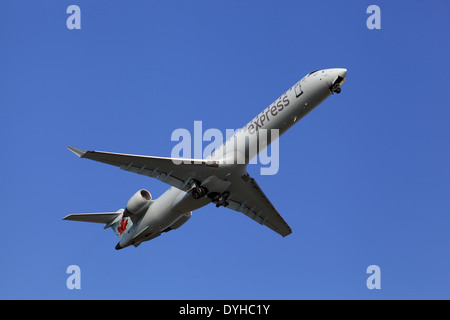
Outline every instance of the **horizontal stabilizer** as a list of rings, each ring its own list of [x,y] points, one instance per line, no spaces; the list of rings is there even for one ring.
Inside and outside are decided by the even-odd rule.
[[[67,148],[79,157],[81,158],[86,152],[80,149],[73,147],[70,146]]]
[[[114,220],[123,213],[121,211],[119,212],[113,212],[99,213],[77,214],[71,214],[63,218],[63,220],[80,221],[84,222],[101,223],[106,224]]]

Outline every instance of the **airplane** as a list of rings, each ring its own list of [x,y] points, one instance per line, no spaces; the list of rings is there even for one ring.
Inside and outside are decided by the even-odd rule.
[[[66,220],[102,223],[106,229],[111,227],[120,240],[114,249],[119,250],[132,245],[137,247],[143,242],[156,238],[162,234],[179,228],[191,218],[193,211],[211,203],[239,212],[276,232],[284,237],[292,233],[292,229],[281,216],[255,181],[247,172],[247,164],[263,149],[255,147],[274,130],[280,136],[332,94],[341,92],[341,87],[346,79],[347,70],[342,68],[334,68],[312,71],[304,77],[253,119],[243,128],[205,159],[193,159],[158,157],[95,151],[85,151],[72,147],[67,148],[81,158],[86,158],[118,167],[123,170],[155,178],[172,186],[156,200],[145,188],[138,191],[128,200],[125,208],[115,212],[71,214],[62,219]],[[268,140],[267,145],[274,141]]]

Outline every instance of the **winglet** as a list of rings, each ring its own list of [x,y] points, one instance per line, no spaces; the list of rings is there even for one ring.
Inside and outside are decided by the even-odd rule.
[[[80,149],[69,146],[67,148],[79,157],[82,158],[86,153],[87,152]]]

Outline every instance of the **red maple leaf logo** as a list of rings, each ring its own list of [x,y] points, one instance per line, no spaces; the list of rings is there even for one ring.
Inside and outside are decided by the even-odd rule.
[[[117,230],[119,234],[119,235],[123,235],[122,234],[126,229],[128,222],[128,218],[123,218],[121,221],[119,226]]]

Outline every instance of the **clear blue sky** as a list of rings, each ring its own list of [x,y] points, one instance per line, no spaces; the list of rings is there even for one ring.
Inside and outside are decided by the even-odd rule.
[[[0,122],[2,234],[0,273],[0,298],[83,299],[133,298],[138,299],[389,299],[450,298],[450,199],[449,102],[449,1],[185,1],[0,1]],[[184,227],[135,248],[114,251],[117,238],[111,230],[103,230],[102,225],[61,221],[69,213],[113,211],[124,207],[127,201],[139,188],[147,188],[156,198],[168,188],[164,183],[75,156],[65,148],[70,145],[87,150],[169,156],[175,143],[169,139],[176,128],[193,129],[194,120],[203,120],[203,128],[234,129],[244,125],[308,72],[327,67],[347,67],[347,80],[340,95],[332,96],[289,131],[280,140],[280,171],[275,176],[259,176],[259,166],[250,166],[249,171],[294,231],[285,239],[239,213],[210,205],[198,210]],[[66,289],[66,267],[75,264],[81,268],[81,290]],[[381,290],[366,289],[366,267],[377,264],[381,269]],[[81,7],[81,30],[66,29],[67,7],[73,3]],[[366,7],[376,3],[381,9],[381,30],[368,30]]]

